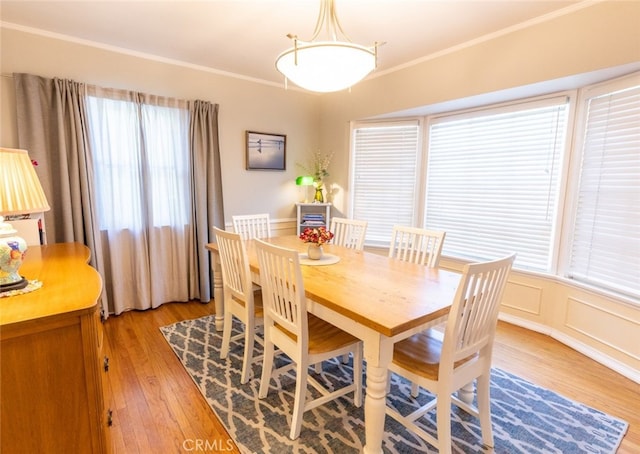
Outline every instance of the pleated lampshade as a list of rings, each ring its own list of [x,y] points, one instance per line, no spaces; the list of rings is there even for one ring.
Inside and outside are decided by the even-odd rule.
[[[0,215],[7,216],[42,212],[50,209],[49,205],[33,165],[27,151],[19,149],[0,148]]]

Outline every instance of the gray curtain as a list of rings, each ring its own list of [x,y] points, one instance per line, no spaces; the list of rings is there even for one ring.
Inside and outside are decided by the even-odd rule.
[[[224,229],[224,218],[218,128],[218,106],[204,101],[197,100],[190,103],[190,149],[192,161],[191,168],[193,172],[192,185],[193,217],[195,221],[193,225],[194,230],[195,248],[199,253],[193,252],[192,272],[198,275],[200,279],[190,279],[191,283],[199,282],[200,289],[190,288],[192,292],[199,291],[201,301],[210,301],[212,297],[213,271],[210,254],[204,253],[206,243],[213,241],[213,226]]]
[[[44,226],[48,243],[77,242],[87,245],[91,251],[90,264],[99,271],[104,270],[103,257],[92,194],[90,173],[91,159],[87,144],[85,113],[82,97],[84,85],[70,80],[52,79],[26,74],[14,74],[14,81],[16,97],[16,112],[19,147],[28,150],[30,157],[38,162],[36,170],[51,207],[44,215]],[[108,315],[108,295],[104,292],[100,297],[104,317]]]
[[[85,157],[88,156],[84,106],[80,94],[85,88],[81,84],[66,80],[44,78],[26,74],[14,74],[14,80],[16,96],[18,137],[20,147],[28,150],[31,158],[38,161],[37,172],[52,207],[51,211],[45,213],[45,224],[48,241],[53,242],[65,242],[76,241],[87,244],[88,233],[93,231],[93,216],[91,211],[88,169]]]
[[[36,169],[52,208],[44,217],[48,243],[76,241],[86,244],[92,251],[91,264],[104,276],[113,274],[104,266],[112,266],[106,259],[96,216],[95,191],[93,185],[91,152],[87,132],[87,120],[83,97],[87,87],[83,84],[67,80],[51,79],[25,74],[14,74],[19,147],[29,150],[30,156],[40,163]],[[193,244],[189,251],[189,294],[189,298],[206,302],[211,301],[213,280],[210,254],[205,248],[205,244],[211,241],[212,226],[224,226],[217,116],[219,106],[201,101],[189,102],[190,110],[190,142],[192,182],[193,217],[192,232]],[[105,315],[115,310],[109,303],[108,287],[106,288],[101,302]]]

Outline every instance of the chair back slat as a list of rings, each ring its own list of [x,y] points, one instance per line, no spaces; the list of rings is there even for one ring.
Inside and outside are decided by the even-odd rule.
[[[389,257],[434,268],[438,266],[439,261],[446,232],[430,230],[404,226],[393,226],[391,242],[389,249]]]
[[[266,317],[270,318],[277,324],[296,336],[302,348],[306,348],[307,318],[305,295],[298,251],[279,247],[257,239],[256,248],[260,269],[260,277],[263,294],[263,303]]]
[[[455,362],[477,353],[482,353],[483,349],[488,348],[487,352],[489,355],[493,344],[499,309],[506,284],[516,254],[514,254],[501,259],[482,263],[469,264],[464,267],[462,278],[448,318],[443,345],[443,357],[440,363],[451,365]],[[453,360],[446,361],[445,356]]]
[[[338,218],[334,217],[331,221],[330,231],[335,235],[330,243],[352,249],[359,250],[363,250],[367,226],[367,221],[356,220],[344,218]]]
[[[247,240],[257,238],[271,238],[271,233],[269,213],[264,214],[244,215],[234,215],[232,218],[235,232],[241,235],[242,239]]]
[[[239,234],[222,230],[216,227],[214,227],[221,265],[222,278],[224,290],[245,301],[250,299],[252,291],[252,285],[248,259],[245,247]]]

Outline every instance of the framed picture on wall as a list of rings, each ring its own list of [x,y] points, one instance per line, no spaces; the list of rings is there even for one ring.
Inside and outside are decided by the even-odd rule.
[[[286,170],[286,135],[246,131],[246,170]]]

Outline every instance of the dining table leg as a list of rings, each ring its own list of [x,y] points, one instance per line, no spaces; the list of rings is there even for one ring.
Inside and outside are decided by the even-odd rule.
[[[379,336],[374,343],[372,339],[364,339],[364,355],[367,362],[366,371],[366,395],[364,405],[365,445],[363,450],[364,454],[381,454],[386,414],[386,401],[388,377],[388,367],[391,361],[393,353],[393,344],[390,338]]]

